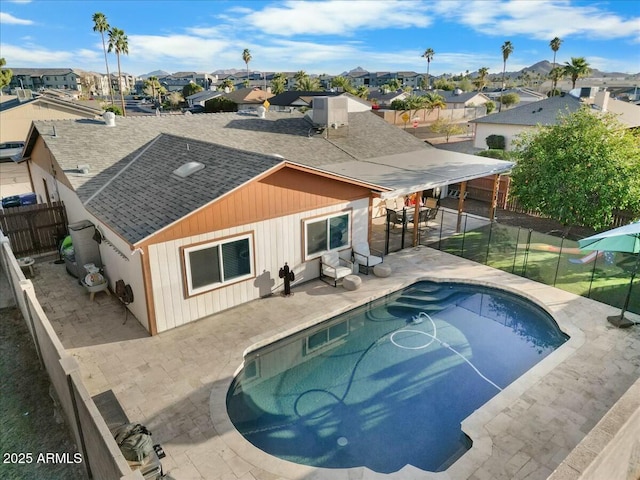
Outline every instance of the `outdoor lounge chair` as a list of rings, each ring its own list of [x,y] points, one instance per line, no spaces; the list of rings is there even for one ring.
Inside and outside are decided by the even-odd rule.
[[[338,252],[329,252],[321,255],[321,264],[320,279],[326,283],[331,284],[327,279],[328,278],[333,280],[333,286],[337,288],[337,281],[353,273],[353,263],[341,257]]]
[[[368,242],[363,242],[355,245],[353,248],[353,256],[354,262],[358,263],[360,273],[369,274],[369,269],[383,262],[383,253],[376,250],[373,251],[379,255],[372,255]]]

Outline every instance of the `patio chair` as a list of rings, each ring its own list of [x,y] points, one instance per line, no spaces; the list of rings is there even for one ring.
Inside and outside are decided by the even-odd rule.
[[[391,228],[391,232],[398,233],[398,229],[402,230],[403,222],[403,218],[402,214],[394,210],[388,210],[388,222]]]
[[[353,263],[341,257],[338,252],[329,252],[321,255],[321,264],[320,279],[331,286],[331,283],[326,279],[332,279],[334,287],[337,287],[337,281],[353,273]]]
[[[369,242],[363,242],[355,245],[353,248],[353,261],[358,263],[360,273],[364,273],[368,275],[371,268],[383,262],[383,253],[376,250],[372,250],[379,255],[373,255],[368,243]]]

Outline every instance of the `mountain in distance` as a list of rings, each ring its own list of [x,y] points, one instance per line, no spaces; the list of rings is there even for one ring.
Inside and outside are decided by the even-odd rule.
[[[170,73],[163,70],[157,70],[146,74],[140,75],[139,78],[144,79],[146,79],[153,76],[157,77],[161,77],[165,76],[170,75]]]

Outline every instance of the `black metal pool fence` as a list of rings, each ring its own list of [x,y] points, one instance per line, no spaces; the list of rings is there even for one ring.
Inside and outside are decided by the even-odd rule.
[[[637,255],[618,252],[586,251],[579,250],[577,241],[565,237],[537,232],[531,229],[506,225],[464,213],[458,217],[457,212],[441,209],[437,219],[419,224],[417,239],[419,244],[433,248],[574,293],[622,309],[629,287]],[[385,252],[389,253],[413,246],[414,237],[413,224],[403,219],[411,217],[397,212],[396,216],[387,213],[384,243]],[[640,314],[640,279],[637,275],[631,290],[628,311]]]

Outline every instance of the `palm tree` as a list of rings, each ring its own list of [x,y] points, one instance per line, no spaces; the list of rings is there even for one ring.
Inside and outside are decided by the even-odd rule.
[[[242,54],[242,58],[246,65],[247,71],[247,82],[249,82],[249,62],[251,61],[252,57],[250,51],[250,50],[245,48]]]
[[[107,75],[108,81],[108,90],[110,97],[112,106],[114,103],[113,93],[111,87],[111,81],[107,57],[107,50],[105,42],[104,33],[109,31],[110,27],[107,21],[106,16],[102,13],[97,12],[92,16],[94,24],[93,31],[100,32],[102,40]]]
[[[549,45],[553,52],[553,65],[552,69],[556,69],[556,54],[559,49],[561,45],[562,41],[559,37],[555,37],[551,40]],[[552,96],[555,95],[556,85],[556,83],[552,83]]]
[[[233,91],[235,88],[233,81],[231,79],[227,78],[220,83],[220,88],[222,88],[224,90],[229,89],[229,91]]]
[[[367,99],[369,95],[370,91],[369,90],[365,85],[360,85],[355,91],[355,95],[360,98]]]
[[[591,71],[589,65],[586,61],[584,57],[571,57],[571,62],[565,62],[564,71],[566,75],[571,77],[572,81],[572,89],[574,89],[578,78],[588,75]]]
[[[555,66],[548,74],[552,81],[552,91],[550,92],[550,96],[554,96],[557,90],[557,84],[560,79],[564,77],[565,73],[565,69],[559,66]]]
[[[505,82],[506,64],[507,60],[514,49],[513,44],[509,41],[505,41],[501,48],[503,57],[503,67],[502,80],[501,93],[505,88]],[[502,104],[501,102],[499,109],[501,111]]]
[[[433,49],[429,48],[425,50],[425,51],[421,56],[425,58],[427,62],[428,65],[427,70],[427,89],[430,89],[430,80],[429,76],[430,64],[433,58],[435,53]]]
[[[128,38],[123,30],[114,27],[109,30],[109,41],[108,52],[115,51],[117,57],[118,67],[119,90],[120,90],[121,103],[123,116],[126,116],[123,87],[122,84],[122,80],[120,56],[122,54],[128,55]]]
[[[481,67],[478,71],[478,76],[474,82],[478,88],[478,92],[481,92],[486,85],[487,83],[486,77],[487,77],[489,69],[488,67]]]
[[[322,89],[318,77],[310,77],[306,75],[300,78],[296,81],[295,88],[296,91],[321,91]]]
[[[446,109],[446,102],[444,98],[440,95],[436,93],[432,92],[428,92],[422,96],[423,100],[423,108],[427,110],[429,115],[434,109]]]
[[[277,73],[273,75],[271,82],[271,89],[272,93],[276,95],[282,93],[286,90],[286,76],[282,73]]]

